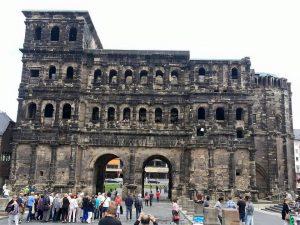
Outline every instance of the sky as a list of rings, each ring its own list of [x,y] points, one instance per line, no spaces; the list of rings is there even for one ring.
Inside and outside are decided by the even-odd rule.
[[[20,82],[22,67],[20,47],[22,48],[25,32],[24,17],[21,11],[25,9],[41,10],[45,9],[68,10],[88,10],[104,48],[109,49],[137,49],[170,50],[190,50],[191,59],[239,59],[247,56],[251,57],[252,67],[257,72],[267,72],[286,78],[292,83],[293,101],[294,128],[300,128],[300,79],[298,78],[300,69],[300,0],[177,0],[52,0],[10,0],[1,5],[0,21],[1,25],[0,46],[0,110],[5,111],[14,120],[16,120],[18,87]]]

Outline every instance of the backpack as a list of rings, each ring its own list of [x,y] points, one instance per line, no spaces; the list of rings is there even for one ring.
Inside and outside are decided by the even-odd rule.
[[[5,212],[9,213],[13,211],[14,211],[14,206],[13,202],[9,202],[6,207],[5,210]]]

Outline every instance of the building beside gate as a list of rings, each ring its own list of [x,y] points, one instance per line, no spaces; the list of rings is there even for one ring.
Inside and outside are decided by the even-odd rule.
[[[291,97],[291,85],[287,80],[270,74],[255,72],[248,57],[234,60],[192,60],[188,51],[110,50],[103,47],[88,12],[84,11],[24,11],[26,28],[24,44],[21,50],[23,67],[18,100],[18,115],[14,135],[11,173],[10,178],[13,188],[18,189],[29,184],[41,189],[94,192],[103,190],[103,172],[110,159],[119,158],[123,163],[124,189],[129,188],[138,192],[142,191],[145,175],[145,165],[156,158],[167,163],[169,170],[169,196],[186,194],[193,189],[210,192],[244,191],[258,191],[261,196],[281,189],[295,189],[295,178],[294,163],[287,163],[294,160]]]

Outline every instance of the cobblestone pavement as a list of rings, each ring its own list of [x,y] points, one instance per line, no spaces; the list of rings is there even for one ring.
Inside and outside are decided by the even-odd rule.
[[[153,206],[154,207],[145,207],[144,210],[145,213],[151,214],[158,218],[159,224],[160,225],[164,225],[168,224],[170,225],[171,217],[171,204],[166,202],[157,203],[155,202]],[[260,211],[256,211],[255,213],[254,220],[254,224],[257,225],[281,225],[282,221],[280,217],[280,214],[272,213],[268,213]],[[135,217],[135,211],[133,211],[133,220],[126,221],[125,215],[121,215],[121,219],[122,225],[133,225]],[[1,220],[0,221],[0,225],[7,225],[7,219],[3,219]],[[31,222],[29,223],[21,223],[24,224],[30,224],[34,225],[43,224],[40,222]],[[61,223],[53,223],[49,222],[48,225],[63,224]],[[186,224],[186,221],[182,220],[180,224],[182,225]],[[96,225],[99,221],[95,221],[92,225]],[[82,223],[77,223],[80,224]]]

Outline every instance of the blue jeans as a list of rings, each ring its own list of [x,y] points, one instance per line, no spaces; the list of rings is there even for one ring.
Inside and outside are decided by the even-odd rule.
[[[33,216],[32,211],[32,206],[27,206],[29,210],[29,211],[26,221],[30,221],[31,220]]]
[[[246,225],[253,225],[253,215],[246,215]]]
[[[128,214],[130,217],[130,221],[132,218],[132,206],[126,206],[126,218],[128,221]]]
[[[141,207],[137,207],[136,210],[136,221],[138,219],[141,212]]]
[[[88,218],[88,213],[87,209],[83,209],[83,214],[82,221],[85,222],[86,222],[86,221]]]

